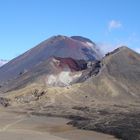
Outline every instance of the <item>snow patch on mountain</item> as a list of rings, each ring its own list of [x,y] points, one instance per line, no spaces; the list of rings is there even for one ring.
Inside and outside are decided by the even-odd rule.
[[[93,43],[89,42],[87,42],[85,43],[89,46],[93,46]]]

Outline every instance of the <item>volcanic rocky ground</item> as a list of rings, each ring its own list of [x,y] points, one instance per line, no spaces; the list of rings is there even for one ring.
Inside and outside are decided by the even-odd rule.
[[[64,117],[72,120],[67,124],[77,127],[81,129],[92,130],[109,134],[116,136],[118,138],[125,140],[140,140],[140,55],[127,47],[121,47],[103,56],[97,48],[96,44],[90,40],[80,36],[68,37],[59,35],[48,39],[22,55],[14,59],[2,67],[0,69],[0,91],[1,95],[0,102],[1,106],[4,107],[13,112],[25,112],[33,115],[42,116],[47,116]]]

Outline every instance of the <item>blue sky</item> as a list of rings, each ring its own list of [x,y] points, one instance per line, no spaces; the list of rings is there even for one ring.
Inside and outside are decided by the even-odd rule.
[[[112,49],[117,46],[125,44],[129,47],[135,50],[140,52],[140,21],[139,17],[140,11],[140,0],[0,0],[0,58],[9,60],[21,54],[27,50],[33,47],[42,41],[54,35],[58,35],[58,34],[70,36],[75,35],[79,35],[84,36],[91,39],[98,44],[105,51]]]

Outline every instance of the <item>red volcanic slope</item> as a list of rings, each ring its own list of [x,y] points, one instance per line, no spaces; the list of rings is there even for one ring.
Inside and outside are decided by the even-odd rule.
[[[59,60],[59,67],[63,69],[68,68],[73,72],[74,71],[79,71],[87,68],[87,66],[86,61],[82,60],[75,60],[71,58],[63,58],[55,57],[56,60]]]

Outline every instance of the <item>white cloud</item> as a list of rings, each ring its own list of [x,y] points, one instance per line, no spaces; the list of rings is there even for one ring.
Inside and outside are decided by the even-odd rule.
[[[113,51],[113,50],[122,46],[126,46],[130,48],[140,54],[140,47],[133,47],[130,45],[128,45],[130,44],[126,42],[128,41],[121,43],[119,43],[119,42],[115,44],[105,43],[97,43],[97,45],[103,55],[104,55],[109,52]]]
[[[110,32],[112,29],[121,28],[122,26],[121,22],[120,21],[112,20],[110,22],[109,20],[108,29]]]
[[[124,43],[118,43],[114,44],[106,43],[97,43],[97,45],[102,53],[104,55],[109,52],[113,51],[113,50],[122,46],[128,46]]]
[[[97,45],[101,51],[104,56],[105,54],[112,51],[116,48],[118,47],[115,45],[114,45],[107,43],[98,43],[98,45]]]

